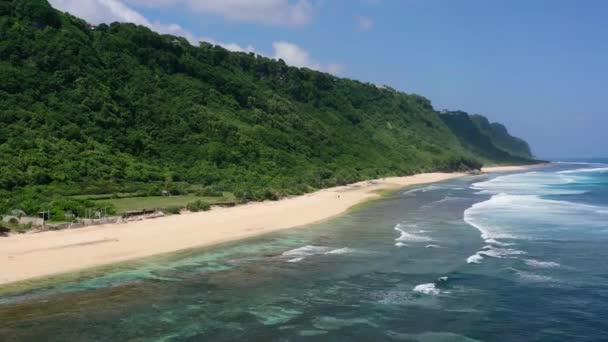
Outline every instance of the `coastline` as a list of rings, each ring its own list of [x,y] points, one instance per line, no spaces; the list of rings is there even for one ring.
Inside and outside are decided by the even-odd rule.
[[[122,224],[108,224],[83,228],[18,235],[0,238],[0,286],[30,280],[49,277],[142,258],[194,248],[205,247],[221,243],[243,239],[276,231],[316,223],[342,214],[354,206],[379,197],[381,192],[393,190],[408,186],[438,182],[468,175],[465,173],[426,173],[403,177],[393,177],[360,182],[349,185],[325,189],[305,195],[274,201],[250,203],[230,208],[215,208],[211,211],[171,216]],[[499,166],[483,168],[482,172],[507,172],[525,170],[543,165],[525,165],[521,166]]]

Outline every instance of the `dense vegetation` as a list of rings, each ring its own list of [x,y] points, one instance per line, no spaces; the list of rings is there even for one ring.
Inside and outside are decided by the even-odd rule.
[[[499,123],[490,123],[487,118],[480,115],[472,115],[470,118],[477,126],[480,131],[490,137],[492,143],[499,148],[513,155],[527,159],[529,159],[533,157],[531,150],[527,142],[519,138],[511,136],[508,132],[505,126]]]
[[[503,125],[496,123],[490,124],[486,117],[478,115],[470,115],[461,111],[454,111],[452,112],[443,112],[439,114],[441,119],[459,140],[462,146],[473,152],[477,157],[487,162],[497,161],[517,164],[529,162],[533,157],[526,142],[518,138],[510,136]]]
[[[87,194],[136,193],[140,195],[158,195],[164,190],[176,194],[199,192],[231,192],[243,200],[270,199],[363,179],[433,170],[463,170],[479,168],[482,162],[525,162],[529,156],[515,139],[493,125],[476,125],[479,134],[492,137],[475,140],[460,137],[460,131],[440,118],[426,98],[310,70],[290,67],[283,62],[252,54],[230,52],[218,46],[202,43],[196,48],[182,38],[157,34],[142,26],[115,23],[92,28],[83,20],[54,10],[45,0],[0,0],[0,197],[0,213],[17,208],[32,213],[49,206],[56,212],[70,210],[78,216],[88,207],[95,206],[91,201],[68,196]]]

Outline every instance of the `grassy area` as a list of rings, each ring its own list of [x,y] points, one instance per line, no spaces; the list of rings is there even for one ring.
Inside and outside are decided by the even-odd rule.
[[[98,200],[107,199],[120,198],[124,198],[133,197],[137,195],[136,193],[117,193],[113,194],[107,194],[85,195],[78,195],[68,196],[69,198],[87,200]]]
[[[146,209],[163,209],[171,207],[186,207],[187,204],[197,200],[201,200],[211,204],[233,201],[235,197],[231,194],[225,193],[223,197],[204,197],[193,195],[169,196],[158,196],[138,197],[120,198],[99,200],[100,206],[104,203],[109,203],[114,205],[117,214],[121,214],[130,211]]]

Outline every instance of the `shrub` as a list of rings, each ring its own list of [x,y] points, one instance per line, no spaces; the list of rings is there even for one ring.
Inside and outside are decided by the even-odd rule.
[[[196,195],[202,197],[221,197],[223,196],[223,192],[209,187],[206,187],[196,192]]]
[[[236,190],[234,193],[235,197],[241,202],[247,202],[255,199],[254,195],[251,191],[247,190]]]
[[[193,212],[203,211],[207,211],[211,208],[210,204],[201,200],[197,200],[193,202],[187,204],[187,209]]]
[[[17,218],[13,217],[9,219],[8,223],[13,224],[11,225],[15,225],[19,224],[19,220]]]
[[[28,231],[32,229],[32,223],[28,223],[28,224],[19,225],[14,228],[14,231],[20,234],[26,233]]]
[[[0,223],[0,235],[5,235],[5,234],[10,232],[10,229],[9,228],[4,226],[4,225]]]
[[[268,200],[276,201],[280,199],[280,195],[275,191],[271,190],[265,190],[263,193],[263,199]]]
[[[175,215],[179,215],[181,212],[181,207],[177,206],[171,206],[163,209],[163,212],[166,214]]]

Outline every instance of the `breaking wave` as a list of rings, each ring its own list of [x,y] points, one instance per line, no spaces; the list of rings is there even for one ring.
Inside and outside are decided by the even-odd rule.
[[[549,276],[528,272],[517,270],[515,270],[517,275],[523,280],[525,281],[532,282],[551,282],[555,281],[555,279]]]
[[[552,195],[575,194],[582,194],[587,191],[581,190],[567,189],[563,186],[569,184],[577,183],[577,178],[566,174],[539,172],[526,172],[528,173],[515,174],[497,177],[486,181],[472,184],[472,189],[479,190],[481,194],[503,194],[503,193],[515,195]]]
[[[443,189],[444,187],[436,185],[431,185],[423,187],[417,188],[416,188],[402,192],[402,194],[410,194],[420,192],[425,192]]]
[[[433,240],[429,237],[420,233],[425,231],[417,230],[417,225],[408,225],[403,223],[399,223],[393,228],[400,233],[400,236],[395,239],[396,243],[398,247],[404,246],[406,244],[400,244],[398,243],[411,242],[428,242]],[[407,228],[414,229],[416,230],[416,233],[406,231]]]
[[[572,174],[579,173],[598,172],[603,173],[608,172],[608,167],[605,167],[601,168],[580,168],[580,169],[561,171],[557,173],[559,174]]]
[[[304,246],[287,251],[281,254],[281,257],[287,259],[286,261],[292,263],[299,262],[303,260],[308,257],[318,255],[339,255],[348,254],[353,252],[355,250],[347,247],[335,249],[328,247],[322,246],[306,245]]]
[[[480,264],[485,257],[498,258],[498,259],[503,258],[515,258],[516,256],[526,254],[526,252],[519,250],[507,248],[500,248],[488,245],[487,245],[473,255],[467,258],[467,263],[473,263]]]
[[[520,195],[498,194],[486,201],[474,204],[464,212],[464,221],[479,230],[482,238],[488,243],[505,246],[504,242],[497,241],[500,239],[529,239],[546,237],[547,231],[556,232],[574,229],[581,225],[592,228],[608,228],[608,208],[597,206],[571,202],[545,199],[535,195]],[[535,230],[529,230],[528,226],[536,226]]]
[[[436,295],[440,294],[441,290],[437,289],[435,283],[428,283],[424,284],[421,284],[414,287],[413,291],[428,295]]]
[[[469,264],[479,264],[484,259],[483,256],[482,256],[478,254],[476,254],[469,256],[466,260],[466,262]]]
[[[341,248],[332,250],[325,253],[323,254],[330,255],[337,255],[348,254],[354,252],[354,250],[350,248],[346,247],[345,248]]]
[[[481,263],[486,257],[499,258],[516,258],[526,252],[512,248],[517,240],[541,240],[549,238],[556,240],[569,240],[578,233],[580,227],[601,231],[608,228],[608,207],[546,198],[546,196],[560,196],[577,195],[587,193],[580,188],[587,183],[589,178],[576,174],[587,172],[608,172],[608,168],[584,168],[569,171],[551,172],[531,172],[501,176],[486,181],[473,184],[471,188],[492,195],[488,200],[474,204],[464,211],[463,218],[465,222],[479,231],[487,246],[466,259],[467,263],[474,264]],[[557,263],[528,259],[524,261],[528,266],[536,268],[545,268],[560,267]],[[579,188],[574,191],[573,186]]]
[[[538,268],[556,268],[562,266],[558,263],[549,261],[540,261],[533,259],[526,259],[525,261],[524,259],[525,264],[531,267]]]

